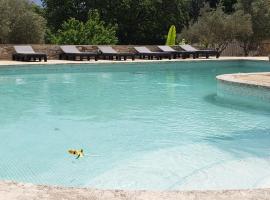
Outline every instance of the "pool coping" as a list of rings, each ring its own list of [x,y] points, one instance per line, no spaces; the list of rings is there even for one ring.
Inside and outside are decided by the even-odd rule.
[[[27,183],[19,183],[8,181],[2,181],[0,184],[0,200],[37,200],[35,199],[44,200],[57,200],[61,199],[70,200],[86,199],[101,200],[177,200],[216,200],[220,199],[225,200],[252,200],[256,199],[265,200],[270,199],[270,189],[235,190],[206,191],[149,191],[143,190],[139,191],[112,190],[103,190],[87,188],[78,188],[40,185],[36,185]]]
[[[0,60],[0,67],[4,66],[23,65],[48,65],[69,64],[109,64],[130,63],[146,63],[175,62],[187,62],[194,61],[192,62],[205,61],[238,61],[236,60],[243,61],[269,61],[269,57],[221,57],[219,58],[211,57],[208,59],[203,58],[195,59],[174,59],[170,60],[166,59],[160,60],[145,60],[137,59],[133,61],[132,60],[120,61],[101,60],[97,61],[92,61],[94,60],[88,61],[77,61],[57,60],[48,60],[48,62],[24,62],[16,61],[4,60]]]
[[[257,73],[244,73],[226,74],[220,75],[216,77],[217,80],[223,82],[231,84],[245,85],[251,87],[257,87],[263,88],[270,89],[270,81],[268,82],[264,82],[266,81],[262,78],[265,76],[269,76],[269,81],[270,79],[270,72],[259,72]],[[257,78],[256,79],[255,81],[253,77]],[[242,78],[246,77],[245,78],[245,79]]]

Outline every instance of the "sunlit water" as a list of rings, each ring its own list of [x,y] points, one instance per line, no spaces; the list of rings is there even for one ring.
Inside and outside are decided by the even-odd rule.
[[[270,187],[270,109],[257,106],[257,101],[252,107],[236,103],[219,101],[216,97],[216,76],[225,73],[270,71],[270,62],[211,62],[189,62],[150,64],[76,65],[4,68],[0,70],[0,179],[54,185],[119,189],[185,190],[224,189]],[[68,153],[68,149],[80,149],[84,149],[86,156],[80,159],[76,159]]]

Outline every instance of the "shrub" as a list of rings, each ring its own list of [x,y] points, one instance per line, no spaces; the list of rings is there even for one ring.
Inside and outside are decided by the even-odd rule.
[[[176,39],[176,28],[173,24],[170,28],[167,36],[166,45],[170,45],[171,46],[175,45]]]
[[[102,44],[116,44],[118,40],[117,41],[116,32],[117,26],[107,25],[105,25],[104,21],[101,20],[99,14],[96,10],[94,10],[89,13],[89,20],[84,23],[74,18],[69,19],[68,21],[64,22],[61,29],[56,33],[54,37],[50,37],[52,38],[52,43],[61,44],[67,44],[82,45],[91,44],[95,45]]]

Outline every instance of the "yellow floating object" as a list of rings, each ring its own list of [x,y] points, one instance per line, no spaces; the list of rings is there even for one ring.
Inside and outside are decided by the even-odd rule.
[[[74,150],[72,149],[67,151],[69,152],[69,153],[73,155],[76,155],[78,159],[79,158],[84,156],[83,149],[78,150]]]

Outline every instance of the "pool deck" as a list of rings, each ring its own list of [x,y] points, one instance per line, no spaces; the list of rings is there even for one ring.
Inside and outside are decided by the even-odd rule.
[[[81,200],[85,199],[96,200],[177,200],[252,200],[270,200],[270,189],[235,190],[213,191],[137,191],[109,190],[102,190],[87,188],[72,188],[29,184],[27,183],[18,183],[14,182],[0,181],[0,200],[57,200],[61,199],[68,200]],[[236,82],[240,84],[246,84],[266,87],[270,87],[270,72],[268,73],[239,74],[223,75],[217,77],[223,81]],[[42,62],[28,62],[6,61],[0,61],[0,66],[28,64],[86,64],[93,63],[91,64],[106,63],[119,63],[119,61],[74,61],[50,60],[46,63]],[[222,57],[219,59],[212,58],[207,60],[217,60],[221,61],[226,60],[243,60],[264,61],[268,61],[269,57]],[[127,62],[135,63],[156,62],[169,62],[167,60],[158,61],[140,60],[134,61],[120,61],[120,63],[129,63]],[[202,61],[207,59],[186,59],[184,60],[181,59],[177,60],[171,60],[170,62],[195,61]]]
[[[195,61],[211,61],[211,60],[215,61],[234,60],[243,60],[262,61],[269,61],[269,57],[222,57],[218,58],[212,57],[208,59],[203,58],[197,59],[174,59],[170,60],[166,59],[160,60],[143,60],[137,59],[134,61],[130,60],[124,61],[118,61],[102,60],[96,61],[92,60],[88,61],[77,61],[57,60],[48,60],[48,62],[24,62],[16,61],[4,60],[0,60],[0,66],[15,65],[26,65],[44,64],[48,65],[53,64],[104,64],[109,63],[107,64],[118,63],[140,63],[159,62],[176,62]]]
[[[134,191],[112,190],[102,190],[86,188],[67,188],[61,187],[43,186],[30,184],[26,184],[10,182],[0,182],[0,200],[61,200],[59,199],[68,200],[127,200],[270,200],[270,189],[246,190],[238,190],[216,191],[185,191],[187,192],[179,191],[164,192],[152,191]]]

